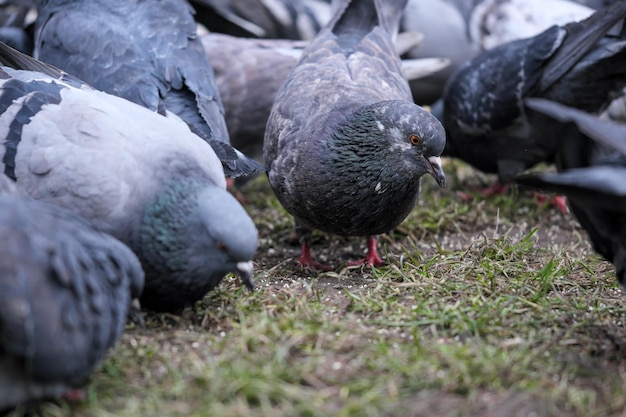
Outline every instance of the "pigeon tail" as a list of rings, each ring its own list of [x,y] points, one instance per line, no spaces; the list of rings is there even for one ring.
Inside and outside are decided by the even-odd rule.
[[[225,176],[229,178],[235,178],[252,175],[258,173],[265,172],[265,168],[264,165],[248,157],[239,151],[235,149],[237,159],[233,161],[222,161],[222,165],[224,170]]]
[[[390,34],[394,39],[397,35],[402,14],[407,3],[407,0],[397,0],[389,1],[385,3],[381,0],[349,0],[336,5],[336,9],[341,10],[329,24],[332,31],[338,38],[339,43],[344,47],[348,48],[354,46],[365,36],[377,26],[381,27]]]
[[[617,2],[612,5],[599,10],[588,18],[582,21],[569,23],[564,28],[567,34],[562,45],[559,49],[550,59],[543,72],[543,75],[539,87],[539,91],[546,91],[580,61],[607,33],[613,27],[619,22],[626,18],[626,2]]]

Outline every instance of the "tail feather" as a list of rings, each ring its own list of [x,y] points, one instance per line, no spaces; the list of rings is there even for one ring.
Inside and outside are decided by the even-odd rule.
[[[565,39],[562,45],[557,52],[552,56],[548,65],[544,70],[542,79],[539,87],[540,91],[546,91],[573,67],[615,26],[626,18],[626,1],[620,1],[599,10],[583,21],[570,23],[565,26],[567,34]]]
[[[375,27],[380,26],[385,30],[395,39],[399,29],[400,21],[408,0],[337,0],[332,5],[334,14],[328,26],[337,37],[346,42],[357,42]]]

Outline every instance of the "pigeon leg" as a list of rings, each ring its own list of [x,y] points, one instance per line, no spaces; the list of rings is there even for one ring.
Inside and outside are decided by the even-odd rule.
[[[301,255],[299,259],[299,262],[303,267],[314,270],[329,271],[333,270],[333,268],[327,265],[321,264],[312,259],[310,248],[310,243],[312,232],[312,230],[305,226],[304,226],[296,219],[295,223],[295,227],[296,233],[301,244]]]
[[[549,198],[544,194],[540,193],[536,193],[535,196],[538,205],[543,205],[548,199],[548,204],[555,207],[563,214],[569,214],[569,208],[567,204],[567,200],[566,196],[562,195],[557,195]]]
[[[308,239],[303,239],[301,246],[301,255],[299,259],[299,263],[304,267],[315,270],[330,271],[334,268],[327,265],[321,264],[313,260],[310,251],[310,243]]]
[[[508,184],[502,184],[496,181],[491,186],[477,190],[480,195],[484,197],[489,197],[499,195],[505,195],[509,188]]]
[[[509,187],[507,184],[502,184],[497,181],[491,185],[487,187],[473,187],[471,188],[484,198],[500,195],[504,195],[508,191]],[[457,193],[461,200],[466,202],[474,200],[474,195],[464,192],[459,192]]]
[[[85,390],[81,389],[69,389],[62,394],[62,398],[71,403],[75,403],[77,402],[84,401],[86,398],[86,394]]]
[[[236,182],[237,181],[233,178],[226,178],[226,183],[227,191],[229,191],[235,198],[239,203],[243,204],[247,204],[250,202],[249,201],[245,196],[238,188]]]
[[[368,239],[368,251],[364,259],[348,262],[346,266],[355,266],[359,265],[372,266],[381,266],[385,264],[384,260],[379,256],[377,249],[377,244],[378,240],[376,236],[369,236]]]

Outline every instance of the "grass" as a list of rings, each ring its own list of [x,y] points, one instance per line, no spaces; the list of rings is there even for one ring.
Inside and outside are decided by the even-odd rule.
[[[611,265],[594,255],[575,220],[548,207],[537,208],[530,193],[513,191],[504,196],[462,202],[456,192],[488,179],[460,164],[447,161],[446,168],[451,185],[439,191],[426,179],[421,203],[398,229],[380,240],[389,265],[379,268],[339,268],[333,272],[316,275],[301,270],[296,263],[299,247],[294,245],[290,219],[275,200],[263,178],[255,181],[244,191],[261,236],[256,275],[259,289],[251,295],[230,275],[217,290],[179,316],[147,313],[147,329],[130,328],[96,373],[87,388],[87,398],[80,403],[45,402],[16,409],[9,416],[35,415],[46,416],[477,416],[625,416],[624,379],[626,375],[626,311]],[[365,240],[316,234],[313,248],[318,259],[337,265],[361,255]]]

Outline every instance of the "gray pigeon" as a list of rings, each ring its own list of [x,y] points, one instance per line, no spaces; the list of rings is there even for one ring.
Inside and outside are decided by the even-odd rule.
[[[445,134],[442,126],[432,115],[413,103],[410,91],[393,44],[393,38],[397,33],[399,20],[406,1],[352,0],[333,3],[335,13],[330,22],[306,48],[296,67],[278,93],[268,121],[264,145],[264,158],[270,185],[286,210],[295,217],[297,231],[302,245],[301,264],[315,268],[329,269],[313,260],[310,253],[310,238],[312,229],[343,235],[369,236],[367,256],[360,263],[377,266],[382,263],[376,249],[376,235],[390,231],[405,219],[414,206],[419,193],[421,176],[429,172],[442,187],[446,183],[439,156],[445,145]]]
[[[420,47],[408,53],[410,58],[444,57],[450,59],[451,65],[444,70],[425,78],[409,81],[417,103],[430,104],[441,97],[447,80],[461,65],[481,52],[506,42],[536,35],[555,24],[561,25],[573,21],[581,20],[592,14],[593,10],[568,0],[409,0],[401,25],[402,30],[419,31],[424,34],[424,42]]]
[[[34,56],[75,76],[98,89],[127,99],[162,114],[167,110],[176,114],[188,124],[193,132],[209,142],[222,162],[226,176],[236,177],[260,171],[262,166],[231,147],[224,117],[224,111],[214,79],[213,70],[200,42],[196,37],[196,25],[191,7],[185,0],[84,0],[78,1],[56,0],[38,0]]]
[[[441,106],[434,106],[433,111],[444,123],[447,135],[446,155],[458,157],[484,172],[497,173],[501,184],[509,183],[516,175],[540,162],[551,161],[554,156],[556,143],[543,139],[541,124],[535,125],[523,112],[523,99],[531,97],[543,97],[590,112],[598,112],[608,105],[613,95],[619,92],[626,84],[626,39],[621,32],[613,36],[610,29],[626,17],[626,1],[594,13],[586,20],[561,26],[554,26],[534,37],[510,42],[484,52],[461,67],[448,83]]]
[[[252,258],[256,250],[258,237],[254,224],[243,208],[225,188],[225,181],[220,161],[207,143],[191,132],[183,121],[171,113],[164,117],[124,99],[94,90],[64,73],[0,44],[0,62],[25,70],[0,67],[0,139],[0,157],[5,174],[14,179],[31,197],[68,208],[130,246],[140,259],[147,275],[141,304],[151,309],[175,311],[198,300],[217,285],[226,273],[238,271],[246,284],[252,288]]]
[[[566,195],[573,213],[587,232],[595,250],[615,265],[618,280],[626,294],[626,213],[626,125],[602,119],[582,111],[543,99],[532,99],[527,101],[527,106],[534,111],[550,117],[553,124],[548,134],[560,137],[561,143],[557,157],[557,166],[560,173],[544,173],[521,176],[516,179],[518,183]]]
[[[66,209],[6,192],[8,186],[0,185],[0,233],[1,237],[0,250],[0,410],[35,400],[58,397],[83,385],[110,348],[115,344],[123,331],[132,298],[139,297],[144,283],[144,274],[137,258],[129,248],[107,234],[96,230],[89,224]],[[9,181],[5,175],[0,174],[0,184]]]

